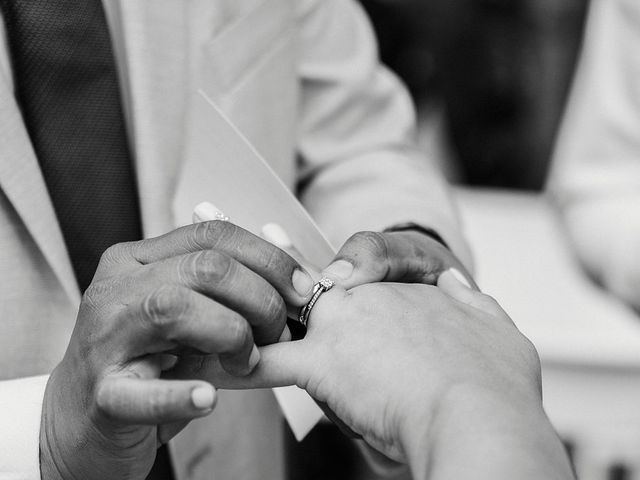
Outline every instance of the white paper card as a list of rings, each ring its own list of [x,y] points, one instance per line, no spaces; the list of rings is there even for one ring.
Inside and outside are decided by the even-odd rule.
[[[302,441],[306,436],[325,415],[312,398],[303,390],[295,386],[272,389],[274,393],[282,411],[297,441]]]
[[[205,200],[211,202],[236,224],[259,236],[264,224],[276,223],[283,227],[300,253],[313,264],[324,265],[329,264],[336,252],[300,203],[248,140],[215,104],[205,92],[200,90],[202,100],[194,103],[198,120],[192,127],[190,144],[194,146],[188,154],[188,161],[195,163],[184,172],[180,181],[189,188],[178,188],[179,193],[176,198],[176,215],[179,223],[188,224],[194,207]],[[288,387],[273,390],[284,414],[297,440],[301,441],[323,416],[323,412],[306,392],[296,387]]]

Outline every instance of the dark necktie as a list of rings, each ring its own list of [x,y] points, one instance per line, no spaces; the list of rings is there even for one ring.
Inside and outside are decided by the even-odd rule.
[[[142,238],[141,225],[136,183],[125,130],[116,67],[104,11],[100,0],[0,0],[0,8],[5,20],[12,59],[16,95],[63,233],[80,289],[84,291],[91,282],[101,255],[110,245]],[[149,479],[166,480],[173,478],[167,452],[162,448]]]
[[[14,73],[16,95],[56,212],[74,268],[80,289],[84,291],[91,281],[101,254],[112,244],[141,238],[140,216],[134,175],[127,142],[116,70],[107,23],[100,0],[0,0],[7,27]]]

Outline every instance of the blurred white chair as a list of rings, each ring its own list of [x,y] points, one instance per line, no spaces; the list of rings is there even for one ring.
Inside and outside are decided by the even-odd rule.
[[[457,195],[468,236],[475,253],[477,278],[484,292],[494,296],[509,313],[519,327],[537,346],[542,361],[545,406],[549,416],[563,438],[574,446],[574,459],[580,480],[640,479],[640,317],[592,284],[575,262],[553,209],[544,196],[501,191],[460,189]],[[626,475],[612,476],[611,471],[618,464],[630,472]]]

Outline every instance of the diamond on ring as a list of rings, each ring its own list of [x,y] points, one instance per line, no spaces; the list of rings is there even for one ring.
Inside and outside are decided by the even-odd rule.
[[[312,296],[310,300],[306,305],[302,307],[299,314],[298,320],[305,328],[307,325],[311,311],[316,303],[319,299],[322,294],[328,291],[335,286],[335,282],[329,278],[323,277],[313,288]]]

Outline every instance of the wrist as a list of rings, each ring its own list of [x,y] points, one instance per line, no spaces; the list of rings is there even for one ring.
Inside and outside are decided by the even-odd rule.
[[[77,468],[84,463],[91,464],[91,454],[88,439],[89,424],[85,415],[85,406],[76,402],[78,396],[69,396],[68,393],[73,391],[72,382],[78,382],[79,375],[69,375],[61,362],[52,372],[47,383],[43,400],[40,433],[40,468],[42,480],[72,480],[81,478],[85,479],[89,478],[83,470]],[[77,453],[83,451],[82,456]]]
[[[522,479],[537,478],[543,469],[547,478],[571,478],[571,470],[561,443],[546,417],[540,398],[536,393],[517,395],[501,395],[494,392],[483,392],[473,388],[462,387],[451,390],[430,413],[415,413],[413,419],[407,419],[401,432],[401,443],[415,479],[475,478],[518,478]]]

